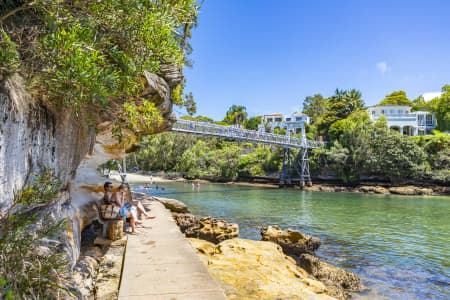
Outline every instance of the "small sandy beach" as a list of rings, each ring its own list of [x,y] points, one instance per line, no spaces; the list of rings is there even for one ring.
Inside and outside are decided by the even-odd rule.
[[[128,182],[133,184],[137,184],[152,183],[150,182],[157,183],[178,182],[182,182],[187,181],[183,178],[173,179],[162,178],[164,177],[158,176],[154,176],[144,175],[133,173],[127,173],[126,178]],[[121,178],[118,172],[112,171],[109,176],[109,179],[111,179],[115,181],[121,182]]]

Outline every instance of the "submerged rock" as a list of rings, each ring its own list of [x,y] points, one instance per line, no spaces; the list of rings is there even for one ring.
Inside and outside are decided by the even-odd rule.
[[[278,226],[270,226],[261,228],[262,241],[269,241],[277,244],[281,246],[284,252],[289,255],[294,255],[299,256],[304,253],[313,254],[319,247],[321,242],[319,238],[306,235],[298,231],[290,229],[283,230]]]
[[[360,278],[355,274],[322,261],[318,257],[308,254],[302,254],[300,257],[300,266],[317,279],[324,283],[330,291],[330,294],[335,297],[341,299],[346,299],[350,296],[352,292],[357,292],[366,288],[361,283]]]
[[[229,299],[335,299],[326,294],[327,290],[324,284],[310,277],[305,270],[296,265],[294,260],[283,253],[281,247],[273,243],[261,241],[256,241],[241,239],[232,239],[221,242],[217,245],[198,239],[188,239],[196,249],[212,276],[218,279],[226,294]]]

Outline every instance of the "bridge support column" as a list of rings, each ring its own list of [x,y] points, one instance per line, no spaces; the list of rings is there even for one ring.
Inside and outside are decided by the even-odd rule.
[[[291,183],[291,171],[292,167],[291,158],[291,153],[290,148],[284,148],[283,157],[283,161],[282,168],[280,176],[280,186],[284,186],[292,184]]]
[[[311,180],[309,168],[308,149],[306,148],[302,148],[300,154],[300,187],[302,188],[307,184],[308,186],[312,186],[312,182]]]

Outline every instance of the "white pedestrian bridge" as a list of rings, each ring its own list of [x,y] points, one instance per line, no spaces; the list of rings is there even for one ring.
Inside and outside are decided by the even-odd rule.
[[[226,126],[213,124],[206,122],[200,122],[179,119],[173,124],[172,131],[207,136],[211,136],[234,140],[254,142],[281,146],[285,148],[291,148],[310,149],[323,147],[323,142],[313,140],[309,140],[304,136],[300,138],[291,137],[288,135],[282,135],[251,130],[243,129],[233,126]]]

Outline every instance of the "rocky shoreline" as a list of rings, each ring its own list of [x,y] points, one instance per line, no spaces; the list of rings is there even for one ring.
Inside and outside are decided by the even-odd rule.
[[[171,210],[173,216],[180,229],[187,237],[210,272],[221,284],[230,299],[250,298],[259,299],[315,299],[320,296],[324,299],[348,299],[354,293],[366,289],[362,284],[360,278],[355,274],[322,261],[315,254],[321,243],[319,238],[311,237],[291,229],[284,230],[277,226],[269,226],[261,229],[261,241],[254,241],[239,238],[239,225],[209,217],[198,219],[190,213],[186,205],[180,201],[173,199],[154,197],[154,199],[164,204],[167,209]]]
[[[322,183],[313,182],[313,186],[307,186],[303,187],[303,191],[318,192],[349,192],[356,193],[379,194],[387,195],[392,194],[396,195],[421,196],[425,195],[430,196],[446,196],[450,195],[450,186],[426,184],[414,185],[415,184],[403,185],[395,185],[384,183],[376,183],[378,182],[357,185],[355,186],[349,186],[332,183]],[[160,183],[179,182],[207,182],[219,184],[234,185],[251,187],[272,188],[279,188],[279,186],[272,182],[253,182],[241,181],[219,182],[210,179],[189,180],[172,176],[167,178],[163,176],[153,177],[147,175],[129,174],[127,178],[130,183],[139,184],[150,183],[151,181]],[[114,176],[110,179],[116,179]],[[293,188],[298,188],[298,186],[294,186]]]
[[[381,194],[388,195],[386,194],[405,195],[411,196],[426,195],[431,196],[446,195],[450,195],[450,186],[428,186],[426,187],[410,185],[400,186],[374,185],[360,185],[355,187],[351,187],[335,185],[315,184],[311,186],[307,186],[302,189],[306,191],[317,192],[351,192],[360,193],[377,194]]]

